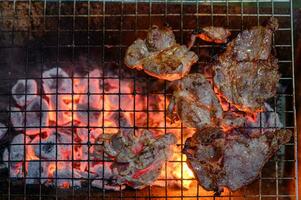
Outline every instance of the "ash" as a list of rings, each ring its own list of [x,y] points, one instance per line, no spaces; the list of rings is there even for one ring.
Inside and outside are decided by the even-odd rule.
[[[14,106],[10,108],[11,112],[11,124],[18,133],[11,142],[9,147],[5,149],[2,157],[5,167],[9,169],[9,178],[25,178],[27,184],[42,184],[61,188],[80,187],[90,182],[93,187],[108,190],[123,190],[128,186],[138,189],[154,184],[167,160],[172,158],[177,139],[173,133],[165,133],[161,131],[151,131],[141,128],[134,129],[134,120],[142,127],[147,127],[144,115],[137,113],[135,117],[132,112],[126,112],[133,109],[135,99],[133,95],[117,95],[120,90],[128,93],[134,90],[133,85],[129,82],[122,80],[120,85],[117,79],[106,79],[101,70],[95,69],[85,74],[74,74],[71,78],[68,73],[61,68],[56,67],[44,71],[41,87],[43,91],[40,95],[36,80],[18,80],[12,88],[12,95],[15,102]],[[149,98],[149,110],[164,110],[164,97]],[[147,96],[136,94],[136,101],[136,107],[146,109]],[[150,123],[156,126],[164,127],[164,120],[153,116]],[[4,137],[7,129],[5,125],[1,124],[1,130],[0,137]]]

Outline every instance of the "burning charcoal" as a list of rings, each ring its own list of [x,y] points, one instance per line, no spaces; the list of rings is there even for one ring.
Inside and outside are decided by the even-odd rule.
[[[56,136],[53,134],[44,139],[41,142],[44,144],[38,145],[34,145],[35,149],[34,149],[36,156],[43,158],[49,159],[52,160],[56,158]],[[32,144],[33,143],[38,143],[40,142],[38,137],[37,138],[36,136],[37,140],[33,140]],[[41,149],[41,153],[40,151]]]
[[[18,178],[23,177],[23,162],[14,162],[11,160],[9,160],[9,152],[7,148],[6,148],[3,153],[2,158],[3,164],[4,162],[4,167],[9,169],[9,176],[12,178]],[[11,154],[12,156],[12,153]]]
[[[10,145],[10,161],[23,161],[24,159],[24,146],[30,142],[30,138],[26,136],[24,139],[24,134],[20,134],[16,136],[15,136],[12,141]]]
[[[37,91],[37,84],[35,80],[28,79],[26,80],[18,80],[16,84],[13,86],[12,90],[12,94],[14,99],[19,106],[23,106],[28,104],[29,103],[36,97]]]
[[[40,161],[37,160],[33,161],[27,162],[27,167],[26,172],[27,170],[26,179],[26,184],[36,184],[40,183],[43,184],[48,180],[46,179],[41,179],[43,173],[45,173],[44,170],[48,171],[47,170],[47,168],[44,168],[44,165],[42,161],[40,164]]]
[[[72,109],[76,109],[75,108],[75,104],[73,104],[74,107],[72,108],[72,96],[70,95],[47,95],[49,99],[49,109],[52,110],[48,113],[49,115],[49,120],[53,121],[54,122],[58,125],[65,125],[71,122],[72,120]]]
[[[15,130],[19,131],[24,129],[24,112],[19,109],[20,108],[15,107],[11,107],[10,110],[11,110],[10,115],[11,120],[10,118],[12,124],[15,129]]]
[[[98,69],[95,69],[89,72],[89,76],[87,75],[85,76],[89,79],[88,88],[89,90],[88,91],[92,94],[96,94],[102,92],[102,79],[101,79],[103,75],[102,76],[102,72]]]
[[[72,159],[72,139],[70,135],[65,134],[61,132],[57,133],[55,132],[51,132],[49,136],[46,138],[41,139],[41,144],[39,143],[40,141],[39,137],[36,137],[32,142],[32,144],[39,144],[37,145],[33,145],[36,156],[46,159],[51,160],[58,160],[56,159],[62,160],[67,159]],[[41,148],[41,153],[40,151]]]
[[[124,185],[114,185],[108,184],[108,181],[104,180],[93,180],[91,184],[94,187],[101,189],[116,191],[120,191],[125,189],[127,187]]]
[[[247,122],[246,127],[259,127],[275,129],[283,128],[283,124],[282,124],[278,115],[269,104],[265,103],[264,102],[265,112],[258,113],[255,121],[249,121]]]
[[[77,117],[76,119],[80,121],[80,123],[84,125],[88,125],[88,121],[89,122],[89,126],[100,126],[100,125],[102,122],[102,118],[103,112],[97,107],[89,107],[89,109],[87,104],[77,104],[77,108],[76,117]]]
[[[263,134],[261,134],[259,129],[257,134],[247,135],[246,133],[233,130],[225,132],[218,128],[214,127],[210,127],[198,131],[190,138],[186,140],[183,153],[187,155],[187,160],[190,167],[194,172],[200,184],[207,190],[212,190],[218,193],[224,190],[222,189],[225,187],[232,191],[238,190],[240,188],[249,184],[256,179],[267,161],[277,152],[280,146],[288,142],[292,135],[291,131],[282,129],[282,130],[267,131]]]
[[[80,171],[74,168],[70,167],[69,163],[65,165],[63,162],[63,166],[58,166],[57,171],[56,169],[53,173],[53,177],[59,179],[54,179],[57,181],[53,181],[53,184],[60,188],[68,188],[73,186],[74,187],[81,187],[82,181],[84,181],[80,179],[87,179],[88,177],[88,173],[84,172],[80,172]]]
[[[96,175],[96,177],[98,177],[106,179],[110,179],[114,176],[111,168],[112,164],[111,162],[102,162],[90,167],[90,172]]]
[[[4,124],[0,123],[0,140],[3,139],[7,132],[7,128]]]
[[[52,93],[56,94],[57,93],[72,93],[72,80],[70,79],[68,74],[62,69],[58,67],[45,71],[43,74],[43,88],[46,95]]]
[[[81,140],[81,143],[87,143],[88,141],[93,144],[94,142],[95,144],[95,139],[100,137],[101,134],[103,134],[103,132],[102,128],[100,128],[90,129],[90,133],[88,133],[88,128],[77,128],[77,134]]]
[[[9,170],[9,174],[10,178],[22,178],[24,177],[24,173],[25,173],[23,169],[24,167],[23,168],[23,163],[21,162],[17,162],[19,163],[12,163],[14,164],[10,166]]]
[[[36,97],[26,108],[25,118],[26,134],[29,135],[35,135],[40,133],[41,132],[46,130],[49,124],[49,118],[48,114],[49,108],[47,101],[40,97]]]
[[[125,133],[120,132],[117,134],[109,135],[110,139],[109,141],[104,140],[104,152],[115,159],[112,165],[113,174],[116,174],[117,179],[117,183],[121,185],[126,184],[136,189],[139,188],[143,188],[148,185],[150,185],[157,179],[160,174],[161,169],[164,163],[172,154],[172,148],[176,141],[176,137],[172,134],[167,134],[157,137],[154,136],[151,132],[144,130],[138,137],[132,132],[124,134]]]

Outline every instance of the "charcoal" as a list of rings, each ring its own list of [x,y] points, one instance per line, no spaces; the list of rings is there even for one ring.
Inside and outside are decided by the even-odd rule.
[[[34,145],[34,149],[36,156],[47,159],[54,160],[56,157],[56,136],[53,134],[42,140],[41,141],[44,144],[39,145]],[[34,143],[35,143],[39,144],[40,140],[39,137],[35,137],[37,138],[31,142]],[[40,151],[41,149],[41,153]]]
[[[24,129],[24,116],[25,116],[24,112],[20,109],[16,107],[11,107],[10,110],[11,110],[10,115],[10,119],[12,124],[15,129],[15,130],[20,131]]]
[[[95,165],[90,167],[90,172],[96,175],[96,177],[100,178],[109,179],[113,178],[113,176],[114,176],[111,168],[112,164],[111,162],[102,162],[100,163],[99,163]]]
[[[88,107],[88,104],[77,104],[77,109],[76,116],[77,120],[79,120],[81,124],[86,125],[89,123],[89,126],[99,126],[99,122],[103,123],[102,122],[102,116],[103,112],[97,107],[91,107],[93,106]]]
[[[93,180],[91,184],[94,187],[101,189],[116,191],[120,191],[125,189],[127,187],[124,185],[112,185],[107,182],[109,181],[97,180]]]
[[[47,102],[47,101],[40,97],[36,97],[26,108],[25,118],[26,134],[29,135],[35,135],[47,130],[47,128],[49,125],[49,112],[48,114],[49,106]]]
[[[28,104],[36,97],[37,93],[37,85],[36,81],[31,79],[26,79],[28,80],[18,80],[16,84],[12,87],[12,95],[14,99],[19,106],[23,106]]]
[[[37,136],[32,142],[32,144],[36,144],[38,145],[33,145],[36,156],[46,159],[51,160],[58,160],[56,159],[63,160],[67,160],[72,159],[72,147],[71,142],[72,144],[71,136],[61,132],[58,132],[52,131],[48,137],[46,138],[41,139],[41,144],[39,144],[40,140]],[[41,153],[40,151],[41,148]]]
[[[37,160],[36,160],[34,161],[27,162],[28,166],[26,170],[27,171],[26,178],[26,184],[40,184],[38,183],[44,184],[47,180],[48,179],[43,179],[40,177],[44,177],[41,175],[47,173],[48,170],[49,169],[44,167],[46,166],[44,162],[40,162]]]
[[[28,143],[30,142],[30,138],[26,136],[24,139],[24,134],[19,134],[14,137],[10,145],[10,161],[23,161],[25,156],[24,154],[25,152],[24,146],[26,146],[25,143],[25,142]]]
[[[276,129],[283,128],[283,125],[279,117],[279,116],[268,103],[264,103],[265,111],[257,114],[257,116],[255,120],[253,121],[247,121],[246,127],[260,128],[261,127],[266,129],[264,130],[271,129]]]
[[[2,138],[3,139],[5,136],[7,132],[7,127],[3,124],[0,122],[0,142]]]
[[[71,94],[72,92],[72,81],[67,73],[62,69],[58,67],[56,69],[56,67],[43,72],[42,78],[43,76],[43,88],[46,95],[52,93],[54,94],[59,93],[67,93]]]

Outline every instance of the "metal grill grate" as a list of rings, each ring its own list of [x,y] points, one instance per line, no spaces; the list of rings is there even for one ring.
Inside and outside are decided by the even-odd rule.
[[[166,109],[149,109],[149,99],[153,96],[159,96],[163,97],[165,108],[171,93],[166,82],[157,81],[139,72],[127,70],[123,63],[123,56],[127,47],[138,37],[144,35],[152,24],[162,25],[166,22],[173,28],[178,42],[185,43],[188,39],[189,35],[195,28],[210,25],[229,27],[234,33],[251,26],[260,24],[271,16],[277,17],[280,25],[278,31],[274,36],[274,46],[276,50],[282,76],[280,83],[285,89],[278,91],[278,95],[271,102],[286,128],[294,131],[295,136],[291,143],[286,145],[265,167],[258,180],[249,186],[235,192],[224,192],[221,197],[215,197],[213,193],[207,192],[197,185],[197,181],[193,179],[190,189],[186,190],[183,186],[184,179],[175,180],[181,183],[179,188],[168,186],[170,181],[176,181],[167,178],[167,168],[163,181],[166,187],[157,187],[151,186],[141,190],[128,189],[120,192],[114,192],[92,188],[90,181],[85,187],[79,188],[63,189],[46,187],[42,184],[30,185],[26,184],[27,177],[16,180],[10,177],[5,170],[1,169],[0,190],[0,199],[63,199],[67,198],[78,199],[204,199],[226,198],[231,199],[298,199],[297,190],[298,172],[297,159],[297,145],[294,70],[294,65],[292,1],[227,1],[221,2],[179,1],[175,2],[163,1],[130,2],[126,1],[117,2],[79,1],[25,1],[1,2],[0,41],[0,50],[2,71],[0,75],[3,84],[0,88],[0,119],[9,125],[8,134],[4,141],[0,142],[2,152],[16,134],[15,130],[9,123],[12,111],[13,100],[9,91],[18,79],[36,79],[40,89],[38,93],[42,94],[42,73],[50,67],[59,66],[67,70],[72,78],[76,71],[88,71],[96,66],[103,69],[104,75],[99,78],[104,82],[108,80],[118,80],[118,91],[106,95],[114,95],[118,97],[119,106],[118,110],[108,110],[104,112],[116,112],[120,116],[120,112],[132,112],[134,116],[134,128],[145,128],[153,130],[161,130],[166,134],[171,128],[179,133],[178,149],[182,148],[185,141],[184,135],[186,128],[182,126],[169,128],[166,118]],[[192,70],[202,72],[203,68],[219,50],[219,46],[198,42],[192,49],[200,55],[199,64]],[[135,97],[133,107],[125,111],[121,109],[122,102],[121,95],[146,95],[146,106],[143,110],[136,107],[137,103]],[[153,127],[148,124],[152,112],[159,113],[165,125],[161,127]],[[135,115],[143,111],[146,115],[146,125],[142,127],[135,122]],[[121,90],[123,79],[133,84],[133,92],[125,92]],[[180,163],[182,168],[184,161],[182,156],[180,160],[172,160],[168,162]],[[210,50],[209,54],[205,53],[204,49]],[[73,169],[71,180],[76,180],[73,176]],[[62,127],[55,125],[56,130]],[[89,129],[94,127],[92,126],[83,127]],[[75,112],[72,105],[71,112]],[[69,127],[76,127],[73,123]],[[103,129],[112,127],[98,127]],[[56,166],[59,159],[55,159]],[[116,128],[129,128],[120,126]],[[181,171],[183,177],[183,167]]]

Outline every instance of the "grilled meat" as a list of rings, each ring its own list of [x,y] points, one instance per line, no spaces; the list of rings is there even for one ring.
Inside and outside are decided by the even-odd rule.
[[[233,56],[235,60],[240,61],[250,61],[263,60],[267,60],[270,56],[272,45],[272,36],[274,32],[278,30],[278,20],[275,18],[270,18],[265,26],[255,26],[249,30],[245,30],[239,34],[237,36],[234,40],[229,43],[226,50],[226,54]]]
[[[196,128],[202,128],[207,125],[214,124],[220,119],[222,118],[223,112],[218,100],[213,90],[211,85],[202,74],[197,73],[191,74],[176,82],[176,88],[174,92],[172,101],[169,107],[169,112],[173,112],[174,106],[179,117],[186,126]]]
[[[138,136],[134,135],[134,131],[121,132],[112,135],[108,135],[109,139],[104,141],[103,152],[114,160],[112,166],[112,170],[116,177],[117,183],[121,185],[126,184],[136,189],[140,189],[151,184],[157,179],[161,172],[161,169],[164,163],[172,154],[172,147],[176,142],[176,137],[172,134],[166,134],[162,136],[156,137],[149,130],[145,130]],[[95,147],[97,151],[103,151]]]
[[[138,39],[131,45],[127,49],[124,61],[126,65],[130,68],[134,69],[143,70],[148,74],[157,78],[171,81],[179,79],[183,77],[188,74],[192,65],[198,61],[198,57],[195,53],[191,51],[184,45],[180,45],[176,43],[174,34],[171,29],[166,27],[160,28],[157,26],[153,26],[148,32],[146,40]]]
[[[169,117],[174,121],[173,111],[175,110],[177,114],[179,119],[188,127],[201,129],[205,126],[219,125],[225,128],[240,127],[245,123],[246,119],[243,117],[234,115],[234,113],[230,112],[224,112],[218,99],[212,88],[212,86],[202,74],[198,73],[194,73],[188,75],[182,79],[175,82],[174,83],[176,86],[170,103],[168,109]]]
[[[231,132],[224,132],[220,129],[215,127],[210,127],[198,131],[190,138],[187,139],[183,151],[187,156],[187,161],[190,167],[194,172],[200,184],[207,190],[212,190],[218,193],[222,191],[224,187],[234,191],[250,183],[255,180],[265,164],[280,147],[280,145],[287,143],[290,139],[292,135],[291,131],[282,129],[283,130],[268,131],[262,134],[258,130],[257,134],[248,135],[233,129]]]
[[[146,45],[149,51],[160,51],[170,47],[176,44],[175,36],[171,28],[166,26],[159,28],[158,26],[154,25],[149,29],[149,30],[147,34],[146,43]]]
[[[201,31],[195,36],[203,40],[208,42],[221,43],[226,43],[228,38],[231,34],[231,33],[229,30],[222,27],[219,27],[209,26],[201,29]]]
[[[275,96],[278,82],[280,77],[278,70],[277,59],[271,55],[271,50],[272,34],[278,27],[276,19],[271,18],[269,22],[265,27],[261,26],[255,27],[249,30],[246,30],[241,33],[232,41],[227,46],[226,51],[219,56],[217,61],[214,65],[214,82],[217,89],[227,101],[237,107],[239,110],[247,112],[255,112],[262,111],[264,106],[264,102],[271,97]]]

